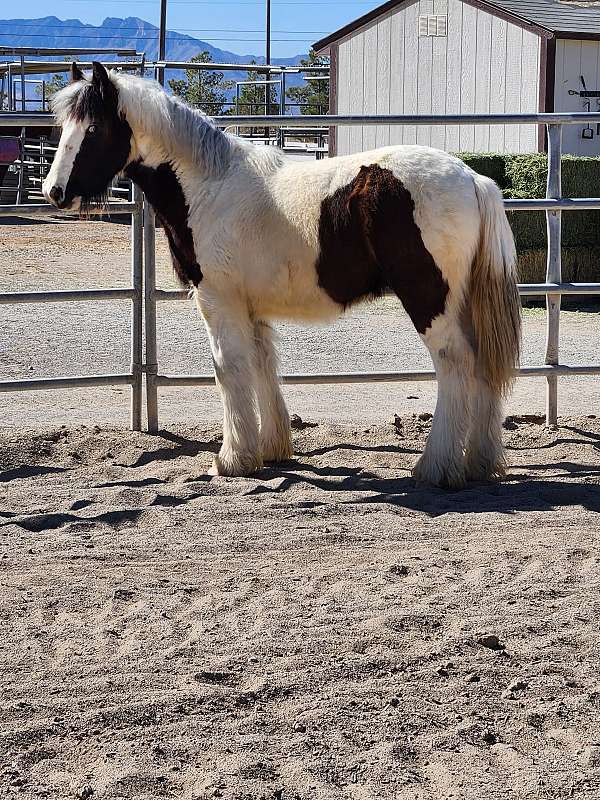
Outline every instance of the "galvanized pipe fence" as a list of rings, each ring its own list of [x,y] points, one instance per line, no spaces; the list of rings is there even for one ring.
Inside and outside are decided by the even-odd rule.
[[[215,383],[213,375],[170,375],[159,372],[156,324],[158,302],[188,298],[186,291],[168,291],[156,287],[154,214],[147,204],[142,205],[141,193],[135,188],[132,202],[111,202],[91,213],[131,214],[132,288],[41,292],[14,292],[0,294],[0,304],[16,303],[131,300],[131,369],[127,374],[71,376],[65,377],[0,381],[0,392],[116,385],[131,385],[131,428],[140,431],[142,412],[142,374],[146,375],[147,430],[152,433],[158,431],[158,388],[168,386],[207,386]],[[547,382],[547,424],[556,425],[558,416],[558,376],[600,375],[600,365],[562,365],[559,361],[560,305],[562,295],[600,295],[600,283],[563,283],[561,272],[561,224],[563,211],[582,210],[600,210],[600,198],[566,199],[561,196],[561,133],[563,125],[584,122],[600,122],[600,113],[568,114],[478,115],[436,117],[424,116],[332,116],[310,117],[311,124],[331,126],[356,125],[437,125],[544,124],[548,126],[549,158],[547,199],[507,200],[504,205],[511,211],[543,210],[547,213],[548,235],[548,257],[546,282],[539,284],[520,284],[519,289],[521,296],[547,296],[547,335],[545,365],[522,367],[517,374],[522,377],[545,377]],[[282,383],[296,385],[423,381],[435,380],[435,372],[421,370],[366,373],[291,374],[282,376]],[[287,116],[227,116],[214,119],[220,127],[244,124],[295,127],[306,126],[306,118]],[[0,128],[13,125],[44,126],[49,123],[46,114],[0,114]],[[49,205],[0,206],[0,216],[23,214],[53,216],[60,212]],[[145,353],[142,354],[142,327],[145,331]]]
[[[600,283],[563,283],[561,269],[561,224],[563,211],[584,210],[600,210],[600,198],[562,199],[561,184],[561,159],[562,125],[584,122],[600,122],[600,114],[562,114],[427,116],[390,115],[350,116],[346,115],[310,116],[311,125],[338,126],[361,125],[436,125],[545,124],[548,131],[548,187],[546,199],[506,200],[507,211],[546,211],[548,231],[548,252],[546,282],[539,284],[519,284],[520,296],[547,296],[547,332],[545,365],[520,367],[519,377],[545,377],[547,382],[546,403],[547,425],[556,425],[558,420],[558,376],[600,375],[600,365],[564,365],[559,363],[560,307],[562,295],[600,295]],[[151,319],[151,325],[146,330],[146,359],[151,368],[146,371],[147,414],[148,432],[158,431],[158,388],[172,386],[209,386],[215,383],[213,375],[178,375],[161,373],[158,368],[158,353],[156,337],[156,302],[186,299],[188,292],[163,290],[155,286],[154,227],[145,225],[145,274],[146,322]],[[420,370],[368,373],[287,374],[280,377],[283,383],[289,385],[343,384],[351,383],[435,381],[435,372]],[[256,116],[231,116],[215,117],[215,123],[220,127],[248,125],[282,127],[301,127],[306,125],[307,118],[274,115]]]

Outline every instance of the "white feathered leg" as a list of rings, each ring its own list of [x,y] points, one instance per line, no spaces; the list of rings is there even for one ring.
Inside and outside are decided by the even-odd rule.
[[[208,303],[205,298],[199,302],[210,339],[216,382],[222,397],[224,414],[223,423],[223,443],[219,453],[215,458],[212,471],[219,475],[234,476],[249,475],[262,467],[262,458],[260,452],[258,422],[255,406],[256,360],[254,337],[254,327],[245,304],[238,298],[213,297]]]
[[[256,349],[256,392],[260,418],[260,444],[263,461],[284,461],[292,456],[292,447],[289,414],[279,385],[277,356],[274,344],[274,332],[266,322],[257,321],[254,325],[254,334]]]
[[[479,378],[473,378],[472,418],[467,440],[466,455],[466,468],[468,480],[487,480],[504,476],[506,472],[506,466],[502,440],[503,402],[498,392],[493,390],[486,381]]]
[[[423,454],[413,470],[413,476],[418,481],[448,488],[460,488],[464,486],[466,479],[464,450],[470,419],[470,388],[474,364],[474,354],[457,321],[448,313],[436,319],[427,333],[422,337],[430,352],[435,367],[438,384],[438,399],[430,433]]]

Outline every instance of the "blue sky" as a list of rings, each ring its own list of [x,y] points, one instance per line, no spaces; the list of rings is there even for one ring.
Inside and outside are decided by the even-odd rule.
[[[243,54],[264,52],[265,0],[168,0],[168,28],[208,41],[220,48]],[[384,0],[272,0],[272,57],[286,57],[306,51],[311,43],[380,4]],[[30,0],[20,8],[26,10],[28,19],[52,15],[65,19],[77,18],[84,22],[97,25],[107,17],[121,17],[136,16],[158,25],[160,0],[51,0]],[[5,18],[18,15],[16,4],[10,4],[2,14]]]

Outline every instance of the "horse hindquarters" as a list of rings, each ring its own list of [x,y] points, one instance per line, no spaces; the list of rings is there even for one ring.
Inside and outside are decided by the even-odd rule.
[[[520,332],[519,301],[515,278],[515,248],[498,187],[490,180],[463,169],[438,183],[439,199],[420,203],[419,215],[409,191],[392,171],[374,165],[362,168],[347,201],[348,217],[363,241],[364,287],[389,285],[399,297],[432,356],[438,380],[438,401],[429,440],[414,473],[416,478],[433,484],[459,488],[469,478],[488,478],[503,474],[504,466],[501,438],[501,401],[512,380],[519,352]]]
[[[493,181],[475,174],[473,180],[479,210],[479,241],[473,261],[465,271],[464,299],[457,304],[450,295],[443,314],[436,318],[422,337],[431,353],[438,379],[438,402],[430,437],[423,455],[414,472],[416,479],[459,488],[467,480],[487,480],[505,475],[505,461],[502,440],[503,399],[512,384],[519,358],[521,325],[520,304],[516,282],[516,256],[513,236],[507,220],[500,191]]]

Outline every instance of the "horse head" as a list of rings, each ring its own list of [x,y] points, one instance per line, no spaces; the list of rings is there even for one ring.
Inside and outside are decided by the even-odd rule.
[[[89,202],[104,198],[113,178],[122,171],[130,159],[132,144],[132,131],[119,106],[119,90],[106,69],[98,62],[93,62],[92,78],[86,78],[76,63],[72,64],[70,85],[58,92],[53,100],[53,110],[62,129],[60,141],[53,163],[42,187],[45,198],[59,209],[75,210]]]

